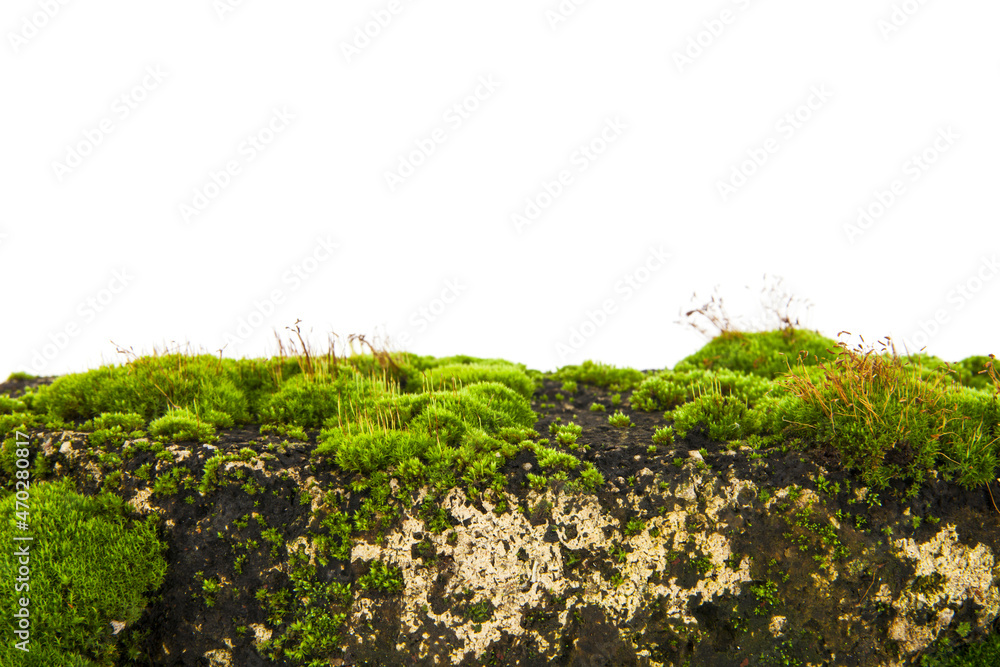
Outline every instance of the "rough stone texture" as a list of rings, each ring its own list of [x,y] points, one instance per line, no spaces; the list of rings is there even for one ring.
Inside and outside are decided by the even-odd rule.
[[[449,655],[450,664],[480,664],[490,649],[512,635],[534,645],[548,660],[566,656],[565,639],[573,633],[571,616],[587,608],[623,633],[621,639],[633,653],[629,665],[680,665],[678,651],[665,650],[656,637],[697,638],[686,655],[691,665],[736,664],[735,658],[774,649],[784,641],[801,642],[802,632],[820,631],[821,641],[813,636],[804,665],[904,665],[951,625],[960,609],[978,632],[988,632],[1000,609],[994,546],[964,544],[955,524],[944,522],[917,537],[895,539],[829,569],[816,568],[814,561],[787,543],[776,550],[790,562],[788,582],[772,576],[780,604],[760,617],[745,613],[751,636],[737,639],[732,629],[752,586],[765,582],[751,574],[750,561],[743,557],[735,569],[726,563],[739,549],[730,535],[741,498],[755,497],[761,489],[751,480],[731,479],[725,484],[689,465],[689,478],[665,492],[619,494],[614,505],[632,512],[644,504],[674,508],[648,520],[640,533],[624,536],[621,523],[594,495],[571,496],[531,492],[521,504],[553,503],[548,520],[534,525],[521,511],[496,515],[488,501],[475,506],[456,488],[443,502],[456,521],[457,541],[427,533],[422,521],[409,517],[380,544],[361,542],[352,550],[352,561],[383,561],[401,568],[405,584],[398,610],[400,629],[396,650],[417,655],[433,654],[440,637],[423,631],[428,625],[446,628],[458,638]],[[606,556],[617,548],[623,559],[608,558],[619,578],[615,584],[598,566],[567,577],[565,553],[579,551]],[[459,604],[434,611],[434,598],[450,599],[471,592],[473,601],[489,600],[493,610],[490,620],[479,623],[462,616]],[[563,597],[570,600],[547,627],[524,628],[524,616]],[[380,616],[380,601],[363,599],[354,607],[351,623],[362,627]],[[885,571],[897,571],[894,581],[856,577],[860,562],[892,564]],[[703,573],[677,570],[678,553],[696,554],[711,569]],[[429,568],[414,552],[415,544],[432,541],[437,561],[447,561],[447,567]],[[809,488],[802,491],[786,514],[822,503],[821,495]],[[768,488],[772,495],[763,509],[777,514],[793,487]],[[913,587],[933,575],[944,582],[932,591],[914,592]],[[741,532],[742,543],[767,539],[745,525]],[[838,532],[855,532],[830,515],[827,522]],[[858,605],[867,585],[876,581],[863,612]],[[591,652],[580,664],[600,664],[601,651]],[[655,476],[646,468],[637,477]],[[376,633],[371,641],[385,641]]]

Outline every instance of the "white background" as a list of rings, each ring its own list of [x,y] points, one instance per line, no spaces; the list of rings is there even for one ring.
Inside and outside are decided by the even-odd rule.
[[[513,0],[495,4],[459,0],[345,3],[187,0],[173,2],[6,0],[0,13],[0,264],[3,268],[0,373],[61,374],[120,359],[110,341],[144,352],[178,343],[235,357],[271,354],[275,334],[300,318],[319,344],[329,331],[389,336],[391,344],[422,354],[503,357],[544,371],[588,358],[645,369],[671,366],[706,342],[695,330],[674,323],[694,292],[707,299],[716,285],[733,315],[750,318],[766,272],[813,306],[804,324],[831,337],[845,329],[873,344],[882,335],[926,344],[929,352],[950,360],[997,351],[999,287],[989,264],[999,248],[996,214],[1000,5],[992,1],[936,2],[751,0],[678,3],[594,0],[580,4]],[[903,189],[877,220],[852,236],[846,228],[898,178]],[[432,137],[444,138],[408,177],[390,186],[385,177]],[[552,201],[540,196],[563,169],[573,180]],[[511,217],[525,212],[529,199],[548,206],[520,229]],[[214,190],[212,176],[235,160],[241,171]],[[267,134],[277,108],[295,116],[278,132]],[[651,247],[670,254],[668,262],[646,266]],[[621,128],[607,145],[599,137],[610,120]],[[910,161],[926,152],[936,161],[923,170]],[[630,292],[619,282],[629,275],[646,281]],[[247,138],[260,135],[262,150],[250,150]],[[329,255],[316,239],[338,244]],[[739,184],[724,198],[719,184]],[[593,142],[592,160],[577,151]],[[596,314],[609,299],[614,312]]]

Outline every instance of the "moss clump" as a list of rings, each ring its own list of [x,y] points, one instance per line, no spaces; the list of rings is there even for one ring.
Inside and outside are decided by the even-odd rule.
[[[956,647],[951,646],[947,637],[942,636],[928,647],[928,652],[920,656],[919,667],[994,667],[1000,663],[1000,636],[994,635],[978,643],[963,645]]]
[[[884,489],[893,478],[913,480],[910,495],[915,495],[927,472],[937,465],[946,478],[957,474],[959,483],[968,489],[993,481],[997,459],[997,444],[1000,439],[1000,406],[991,394],[952,383],[946,375],[935,372],[927,373],[919,357],[906,357],[847,349],[843,343],[843,349],[834,362],[823,366],[821,376],[798,371],[778,381],[794,398],[782,403],[782,417],[793,433],[807,433],[820,442],[831,443],[839,450],[844,467],[860,468],[864,482],[876,489]]]
[[[124,501],[110,494],[87,497],[76,493],[70,479],[53,482],[42,482],[30,488],[30,532],[15,531],[16,496],[9,494],[0,502],[0,539],[8,546],[0,557],[0,579],[8,583],[0,593],[0,605],[6,611],[0,624],[5,640],[0,647],[0,665],[113,665],[116,649],[111,620],[130,624],[139,619],[146,605],[145,594],[161,586],[168,566],[163,555],[165,547],[157,538],[153,520],[129,523]],[[27,597],[30,622],[30,652],[25,653],[13,647],[18,627],[13,611],[20,608],[19,599]],[[14,586],[25,558],[30,575],[21,578],[26,587],[19,591]],[[27,544],[27,555],[15,556],[15,550]],[[33,536],[33,541],[13,541],[14,536]]]
[[[569,381],[606,388],[616,393],[637,387],[642,381],[644,377],[641,371],[630,368],[618,368],[612,365],[587,360],[579,365],[570,365],[564,366],[550,375],[552,379],[565,382]]]
[[[723,369],[714,372],[696,369],[685,371],[664,371],[645,379],[633,394],[630,400],[631,406],[636,409],[651,412],[669,409],[693,400],[697,397],[711,391],[737,396],[752,405],[777,387],[773,382],[761,376]]]
[[[235,423],[246,423],[250,418],[252,400],[261,388],[267,386],[273,392],[274,381],[266,365],[202,355],[171,354],[160,356],[142,357],[126,364],[105,366],[86,372],[59,377],[51,385],[40,388],[35,406],[51,418],[66,420],[87,420],[105,413],[122,412],[141,414],[146,421],[156,419],[174,408],[190,409],[195,412],[215,411],[229,415]]]
[[[171,411],[159,418],[152,421],[149,425],[149,431],[153,436],[167,438],[176,442],[190,440],[206,442],[213,442],[217,439],[214,425],[209,422],[203,421],[196,415],[185,409]]]
[[[8,415],[28,410],[27,404],[20,400],[10,398],[9,396],[4,395],[0,395],[0,415]]]
[[[956,373],[956,380],[966,386],[985,391],[993,391],[997,388],[989,372],[988,366],[991,362],[990,357],[977,355],[965,358],[953,366]]]
[[[90,438],[90,444],[99,447],[109,444],[113,446],[121,446],[127,437],[136,438],[142,437],[146,434],[142,429],[146,426],[146,421],[142,416],[135,413],[102,413],[100,416],[86,422],[81,427],[82,431],[92,431]]]
[[[725,332],[717,336],[697,352],[678,362],[673,369],[677,371],[729,369],[773,379],[786,372],[796,363],[801,351],[809,353],[804,357],[804,364],[815,364],[825,361],[833,361],[836,357],[836,342],[815,332],[798,329],[787,328],[778,330],[757,333]]]
[[[370,389],[365,402],[369,404],[375,395],[381,395],[370,382],[360,383],[358,375],[344,373],[335,378],[312,380],[301,374],[287,379],[276,392],[267,398],[260,412],[260,420],[267,424],[288,424],[306,428],[320,428],[332,417],[340,415],[349,420],[362,398],[363,389]]]
[[[576,469],[580,463],[578,458],[570,454],[539,445],[535,445],[534,449],[540,468],[549,468],[551,467],[564,468],[569,470]]]
[[[507,386],[526,398],[531,398],[536,385],[526,374],[523,368],[513,364],[492,362],[487,364],[451,364],[436,366],[423,372],[423,380],[429,389],[454,389],[481,382],[495,382]]]
[[[389,566],[385,563],[381,561],[374,561],[370,566],[368,572],[358,578],[357,583],[363,589],[372,589],[383,593],[394,594],[402,590],[403,586],[403,579],[401,570],[396,567]]]
[[[512,443],[538,433],[531,430],[537,418],[526,398],[506,385],[493,382],[478,382],[454,391],[433,391],[416,394],[394,394],[390,391],[371,404],[370,411],[356,413],[354,421],[331,422],[320,434],[314,457],[330,456],[341,468],[368,476],[379,470],[397,474],[412,488],[428,481],[442,490],[452,487],[464,475],[468,481],[480,481],[491,476],[497,466],[497,454],[512,455],[520,449]]]
[[[678,407],[664,416],[674,420],[673,428],[680,439],[686,437],[688,431],[698,424],[706,424],[709,437],[717,441],[723,441],[742,438],[759,433],[763,429],[765,421],[764,416],[760,410],[748,407],[745,401],[735,396],[718,393],[710,393]]]
[[[369,474],[378,470],[396,467],[411,458],[421,459],[435,442],[427,433],[401,431],[382,428],[369,432],[357,425],[352,425],[344,429],[334,428],[321,433],[320,442],[315,451],[316,456],[332,456],[342,469]]]

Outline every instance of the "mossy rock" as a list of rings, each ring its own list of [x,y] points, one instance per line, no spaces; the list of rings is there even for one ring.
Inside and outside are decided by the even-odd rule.
[[[798,329],[783,329],[757,333],[725,332],[716,337],[697,352],[675,364],[674,371],[687,371],[699,369],[710,370],[729,369],[773,379],[797,366],[801,351],[807,352],[801,358],[803,364],[812,365],[836,359],[839,352],[836,342],[816,332]]]

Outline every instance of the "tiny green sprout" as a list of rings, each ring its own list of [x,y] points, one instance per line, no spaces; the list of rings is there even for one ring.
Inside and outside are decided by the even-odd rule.
[[[673,444],[674,440],[674,433],[671,426],[666,426],[656,430],[652,437],[653,442],[659,444]]]
[[[613,406],[617,406],[620,405],[621,401],[621,395],[620,393],[616,393],[611,396],[611,402]]]
[[[602,412],[606,411],[605,405],[595,402],[590,405],[589,410],[593,412]]]
[[[650,445],[647,449],[647,453],[653,455],[651,454],[655,454],[657,450],[656,445]]]
[[[609,417],[609,423],[616,428],[627,428],[633,426],[630,417],[626,415],[619,410]]]
[[[645,527],[645,523],[642,519],[634,518],[629,521],[625,527],[624,532],[626,536],[633,536],[643,531]]]
[[[576,381],[569,380],[563,382],[561,390],[569,394],[575,394],[578,388]]]
[[[532,489],[539,490],[543,490],[547,486],[548,480],[544,475],[535,475],[529,472],[526,476],[529,484]]]

